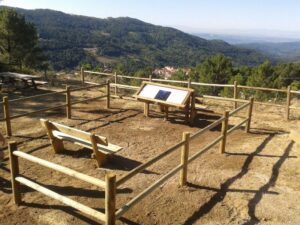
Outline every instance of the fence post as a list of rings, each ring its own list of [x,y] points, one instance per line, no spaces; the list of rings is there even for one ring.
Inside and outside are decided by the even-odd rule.
[[[149,75],[149,81],[152,82],[152,75]]]
[[[66,86],[66,114],[68,119],[71,119],[71,96],[70,87],[68,86]]]
[[[8,97],[3,97],[3,105],[4,117],[6,124],[6,133],[8,137],[12,136],[11,122],[10,117],[10,113],[9,104]]]
[[[222,155],[225,151],[226,145],[227,134],[228,126],[229,112],[227,111],[225,111],[223,116],[224,116],[225,119],[224,120],[222,123],[221,133],[223,137],[221,142],[220,145],[220,152]]]
[[[183,167],[180,173],[180,186],[182,186],[186,185],[187,179],[188,160],[189,152],[189,143],[190,133],[188,132],[184,132],[182,137],[182,141],[185,141],[185,143],[182,147],[181,152],[181,165],[183,165]]]
[[[250,99],[250,104],[248,110],[248,120],[246,124],[246,128],[245,129],[246,133],[249,133],[251,124],[252,115],[253,109],[254,99],[252,96]]]
[[[286,108],[286,120],[289,120],[290,109],[291,95],[291,86],[288,86],[287,91],[287,101],[286,105],[287,103]]]
[[[107,107],[109,110],[110,106],[110,82],[111,81],[107,80],[107,86],[106,90],[107,94],[106,92],[107,96],[107,99],[106,104],[107,102]]]
[[[144,105],[144,115],[145,117],[149,117],[149,107],[150,107],[148,102],[145,102]]]
[[[10,162],[11,177],[11,181],[13,197],[15,204],[18,205],[22,202],[21,198],[20,183],[15,180],[15,179],[19,174],[19,168],[18,157],[14,155],[13,156],[13,152],[17,150],[17,146],[16,142],[9,142],[8,145],[9,154]]]
[[[189,78],[188,81],[188,88],[191,88],[191,78]]]
[[[238,86],[237,81],[234,81],[234,97],[233,95],[234,99],[238,99]],[[238,108],[237,107],[237,103],[235,100],[234,105],[234,109]]]
[[[108,225],[115,225],[116,217],[115,219],[116,195],[116,176],[112,174],[107,174],[105,179],[106,179],[105,199],[105,212],[106,220],[105,224]]]
[[[81,78],[83,86],[85,82],[85,78],[84,69],[85,68],[81,67]]]
[[[117,74],[115,71],[114,76],[114,80],[115,86],[114,91],[116,97],[117,95]]]

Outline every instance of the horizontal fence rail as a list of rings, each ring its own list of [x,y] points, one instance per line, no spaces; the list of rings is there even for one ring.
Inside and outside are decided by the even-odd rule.
[[[234,102],[235,109],[237,108],[237,104],[240,100],[240,102],[246,101],[248,100],[240,99],[238,98],[240,90],[245,89],[245,90],[273,92],[278,93],[283,93],[287,95],[286,100],[286,105],[280,104],[270,103],[258,101],[255,101],[254,104],[261,105],[272,106],[281,108],[285,108],[286,110],[285,116],[287,120],[289,120],[290,114],[290,109],[296,110],[300,110],[300,107],[291,106],[291,94],[295,94],[300,95],[300,91],[291,90],[291,87],[289,86],[285,89],[281,89],[262,87],[256,87],[252,86],[240,85],[235,81],[234,84],[221,84],[207,83],[193,82],[189,79],[188,81],[184,80],[171,80],[152,78],[152,75],[149,76],[149,78],[143,77],[138,77],[119,75],[110,73],[106,73],[91,71],[86,71],[82,69],[81,72],[83,82],[85,74],[103,75],[113,77],[115,78],[112,84],[115,89],[115,95],[117,95],[117,89],[120,88],[120,89],[137,90],[139,87],[128,85],[118,84],[117,81],[118,78],[123,78],[135,80],[150,81],[165,83],[178,84],[187,85],[188,87],[195,86],[212,87],[229,88],[233,88],[233,98],[228,98],[216,96],[203,95],[203,99],[204,98],[226,101],[230,101]]]
[[[39,113],[66,107],[66,115],[69,120],[71,118],[72,110],[72,105],[73,105],[99,99],[106,98],[107,103],[107,107],[109,108],[110,102],[110,93],[109,95],[110,87],[109,89],[110,84],[108,80],[108,82],[99,84],[93,83],[92,85],[83,87],[75,88],[66,87],[66,90],[56,92],[37,95],[32,96],[28,97],[9,100],[8,97],[4,97],[2,104],[3,106],[4,118],[0,119],[0,121],[5,121],[6,131],[7,136],[12,136],[11,120]],[[58,94],[65,94],[65,103],[56,106],[43,108],[43,109],[34,110],[34,111],[16,115],[11,116],[11,107],[10,103],[14,103],[26,100],[30,100],[43,97],[54,96]],[[102,87],[106,87],[106,95],[98,96],[90,98],[80,100],[72,101],[71,98],[71,94],[74,92],[92,89],[93,88],[100,88]]]
[[[251,98],[248,102],[242,105],[236,109],[230,112],[226,111],[222,117],[208,126],[189,137],[189,133],[183,135],[183,140],[174,145],[162,153],[132,170],[128,173],[116,181],[116,186],[122,185],[127,181],[133,177],[138,173],[144,170],[156,162],[164,158],[176,150],[180,147],[182,147],[181,158],[181,163],[172,169],[133,198],[118,209],[115,214],[115,218],[118,219],[126,213],[130,209],[148,195],[155,190],[161,185],[171,178],[181,170],[180,183],[182,185],[186,184],[187,174],[187,168],[188,164],[192,162],[198,158],[213,147],[220,142],[221,153],[225,152],[226,139],[227,135],[231,134],[235,130],[236,130],[246,123],[245,131],[249,132],[254,100]],[[222,122],[222,128],[221,135],[205,146],[199,150],[190,157],[188,157],[189,142],[198,137],[208,131],[220,125]],[[230,129],[228,129],[228,119],[234,115],[241,111],[248,107],[247,118],[243,120],[239,123]]]
[[[15,204],[20,205],[22,202],[22,188],[20,184],[22,184],[47,196],[63,203],[66,205],[95,218],[108,225],[114,224],[110,221],[115,218],[115,206],[113,202],[115,198],[114,194],[115,190],[114,186],[112,185],[115,181],[115,176],[110,174],[106,175],[105,181],[95,178],[60,165],[39,158],[20,151],[17,148],[17,144],[14,142],[9,142],[9,151],[11,170],[11,180],[13,196]],[[82,181],[86,182],[106,190],[105,191],[105,213],[99,211],[85,205],[53,191],[47,188],[42,185],[20,175],[19,168],[19,158],[27,160],[31,162],[59,172]]]

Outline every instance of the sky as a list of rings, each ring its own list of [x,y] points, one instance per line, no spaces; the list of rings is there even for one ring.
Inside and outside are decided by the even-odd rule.
[[[296,37],[300,37],[300,0],[167,0],[69,0],[0,0],[0,4],[28,9],[45,8],[57,10],[73,14],[83,15],[101,18],[127,16],[135,18],[158,25],[169,26],[175,27],[188,32],[202,32],[225,33],[231,34],[237,33],[250,35],[255,33],[266,34],[272,33],[276,34]]]

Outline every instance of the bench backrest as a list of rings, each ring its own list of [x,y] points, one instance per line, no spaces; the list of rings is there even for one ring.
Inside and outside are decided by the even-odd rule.
[[[88,132],[83,131],[73,128],[57,123],[49,121],[50,120],[40,119],[41,123],[47,130],[49,136],[54,139],[52,131],[55,130],[59,131],[68,135],[70,135],[84,140],[88,142],[90,142],[93,140],[98,144],[104,145],[107,146],[108,144],[107,138],[97,135],[92,134]]]

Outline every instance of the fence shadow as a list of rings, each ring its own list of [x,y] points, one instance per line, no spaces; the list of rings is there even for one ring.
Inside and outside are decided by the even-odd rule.
[[[193,224],[199,219],[211,211],[218,203],[223,201],[223,200],[226,196],[227,192],[229,192],[229,187],[236,181],[240,179],[245,175],[248,173],[250,165],[256,155],[263,151],[267,144],[274,138],[275,134],[269,134],[263,141],[256,149],[255,151],[250,154],[249,155],[246,159],[242,167],[240,172],[234,176],[228,179],[220,185],[220,189],[203,205],[186,220],[183,224],[185,225],[189,225]]]
[[[258,224],[260,221],[257,217],[255,213],[256,209],[257,206],[262,199],[263,196],[270,188],[275,186],[278,178],[280,169],[283,164],[285,160],[289,158],[290,151],[291,151],[294,144],[294,143],[292,140],[285,149],[283,154],[279,159],[273,166],[272,169],[272,173],[269,180],[266,184],[259,188],[258,193],[257,191],[253,198],[249,200],[248,205],[248,214],[250,218],[247,222],[244,223],[244,225],[251,225]]]

